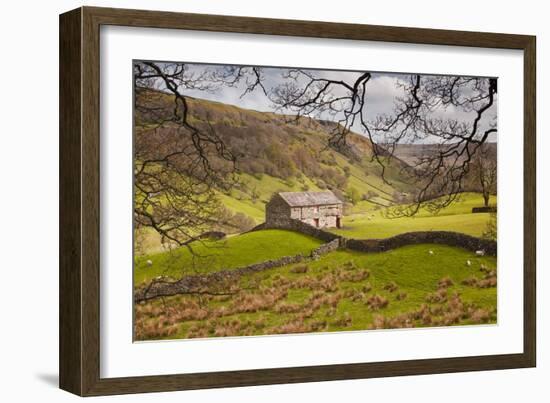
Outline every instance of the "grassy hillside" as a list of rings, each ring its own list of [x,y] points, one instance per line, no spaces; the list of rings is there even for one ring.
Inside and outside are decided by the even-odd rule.
[[[332,229],[331,231],[349,238],[363,239],[372,238],[387,238],[401,233],[415,231],[428,231],[435,230],[454,231],[480,237],[486,229],[486,225],[490,218],[490,213],[471,213],[472,207],[481,206],[483,201],[481,194],[471,193],[464,193],[458,200],[435,215],[426,210],[422,210],[416,215],[412,217],[392,218],[385,218],[384,209],[372,210],[366,213],[354,214],[344,217],[342,229]],[[491,199],[491,204],[496,204],[496,196]]]
[[[160,275],[180,277],[184,274],[203,273],[250,264],[269,259],[301,253],[308,253],[323,242],[302,234],[281,230],[266,230],[232,236],[220,241],[205,241],[191,244],[194,254],[186,247],[178,248],[168,252],[160,252],[160,248],[147,247],[156,252],[136,257],[135,274],[135,283],[138,284]],[[354,214],[344,217],[342,229],[331,229],[331,231],[349,238],[363,239],[368,238],[386,238],[405,232],[439,230],[454,231],[476,236],[481,236],[489,219],[489,213],[471,213],[472,207],[479,206],[481,198],[480,194],[468,193],[461,196],[460,200],[442,210],[435,216],[424,210],[419,212],[417,216],[389,219],[384,216],[384,209],[372,210],[366,213]],[[242,203],[236,207],[257,215],[259,221],[264,219],[263,205],[258,202],[256,206],[227,197],[229,203]],[[153,262],[152,266],[147,265],[148,260]],[[491,201],[496,204],[496,197]]]
[[[237,159],[237,183],[220,198],[233,211],[242,211],[258,221],[258,203],[265,203],[275,191],[298,191],[331,189],[343,198],[352,187],[361,196],[370,192],[374,201],[386,205],[392,201],[394,192],[406,190],[410,187],[402,182],[399,172],[404,163],[397,161],[386,169],[386,175],[393,185],[389,185],[380,178],[381,167],[372,158],[372,145],[367,138],[352,132],[347,135],[347,148],[339,150],[328,147],[330,137],[335,133],[336,124],[303,117],[297,120],[293,117],[244,109],[231,105],[188,97],[189,122],[198,128],[216,134]],[[154,118],[140,111],[136,111],[136,132],[140,140],[141,152],[146,155],[148,146],[153,154],[160,147],[165,147],[175,128],[170,122],[158,127],[154,122]],[[146,99],[148,105],[156,110],[156,115],[166,114],[167,119],[173,111],[173,98],[167,94],[150,91],[138,92],[136,96]]]
[[[417,154],[437,152],[431,145],[402,147],[397,154],[402,157],[386,168],[386,177],[391,185],[381,179],[379,166],[372,158],[372,144],[365,137],[350,132],[345,148],[328,148],[330,138],[338,127],[333,123],[248,110],[216,102],[187,98],[186,118],[192,129],[173,121],[174,98],[164,93],[137,89],[136,95],[141,106],[135,113],[135,160],[143,169],[136,169],[136,206],[144,205],[140,221],[136,219],[134,285],[138,287],[160,276],[177,279],[187,275],[204,274],[298,254],[307,255],[323,242],[305,235],[285,230],[246,231],[265,219],[265,205],[273,194],[279,192],[332,190],[345,203],[343,227],[332,231],[349,238],[383,238],[411,231],[446,230],[481,236],[490,220],[491,214],[471,214],[472,208],[484,204],[479,193],[465,193],[454,203],[435,214],[423,208],[415,217],[389,218],[388,211],[399,200],[411,200],[406,194],[414,194],[414,186],[405,184],[402,175],[407,162]],[[332,331],[490,323],[496,323],[496,258],[481,257],[460,248],[427,244],[410,246],[382,253],[367,253],[339,250],[307,262],[244,275],[236,285],[209,284],[196,295],[181,295],[153,300],[135,305],[135,335],[138,340]],[[195,241],[186,247],[170,248],[151,227],[156,220],[170,230],[173,221],[189,230],[180,236],[186,239],[214,230],[230,234],[224,239]],[[198,131],[217,144],[206,144],[200,155],[208,155],[208,164],[199,163],[195,142]],[[220,156],[221,148],[237,158],[235,167]],[[169,161],[162,156],[168,152],[172,153]],[[214,291],[222,286],[223,295]]]
[[[194,297],[180,296],[167,298],[169,308],[158,300],[136,307],[136,336],[140,339],[201,337],[327,331],[359,330],[383,327],[440,326],[479,323],[496,323],[496,273],[490,271],[496,268],[496,259],[491,257],[477,257],[472,253],[461,249],[438,245],[416,245],[381,253],[368,254],[349,251],[337,251],[324,256],[317,261],[284,267],[246,276],[242,280],[243,290],[234,296],[203,298],[200,307]],[[172,309],[180,313],[171,315],[166,309]],[[480,272],[483,267],[492,274]],[[465,265],[468,259],[472,266]]]
[[[245,225],[212,228],[234,234],[247,230],[255,223],[263,223],[265,216],[265,205],[274,192],[333,190],[342,200],[347,202],[343,229],[335,231],[345,236],[359,238],[387,237],[408,231],[431,230],[451,230],[479,236],[483,233],[489,214],[471,214],[471,207],[483,205],[481,196],[470,193],[463,196],[460,201],[448,207],[435,216],[427,211],[422,211],[413,218],[386,219],[383,214],[385,208],[394,204],[395,195],[414,191],[411,186],[403,183],[399,170],[405,164],[399,160],[387,168],[386,175],[391,184],[384,182],[380,176],[380,167],[372,158],[372,144],[364,137],[352,132],[348,136],[348,147],[342,150],[327,148],[328,141],[336,127],[334,123],[305,118],[294,119],[288,116],[244,109],[231,105],[200,99],[188,98],[189,122],[201,129],[215,132],[237,158],[236,182],[229,190],[215,189],[219,203],[233,214],[240,213],[246,216]],[[165,142],[174,128],[169,125],[159,127],[150,124],[152,117],[137,111],[136,116],[136,129],[141,139],[142,147],[154,149]],[[147,97],[147,102],[169,117],[172,112],[173,98],[165,93],[147,91],[136,96]],[[404,161],[411,161],[416,156],[437,151],[437,146],[427,144],[398,146],[395,154]],[[159,236],[152,231],[144,230],[139,234],[143,239],[143,244],[137,254],[158,252],[162,249]],[[487,147],[496,155],[496,144],[491,144]]]
[[[419,231],[453,231],[479,237],[487,230],[487,224],[491,218],[489,213],[471,213],[473,207],[480,207],[483,203],[483,199],[480,193],[463,193],[458,200],[435,214],[423,209],[413,217],[387,218],[386,209],[383,205],[369,201],[362,201],[351,208],[342,220],[343,227],[339,229],[332,228],[327,230],[349,238],[361,239],[376,238],[386,238],[406,232]],[[265,200],[254,200],[233,197],[220,193],[219,196],[222,203],[228,208],[237,212],[242,212],[253,218],[257,224],[265,220]],[[141,249],[153,254],[163,251],[159,236],[152,229],[144,230],[143,243]],[[285,187],[284,183],[276,181],[267,182],[272,186],[278,185],[286,191],[297,190],[291,187]],[[494,195],[490,200],[490,205],[496,205],[497,199]]]
[[[305,235],[289,231],[279,230],[266,230],[244,234],[217,241],[211,241],[197,242],[190,244],[190,248],[182,247],[171,251],[140,256],[136,257],[134,269],[134,284],[138,285],[143,282],[147,282],[158,276],[167,276],[180,279],[183,275],[198,274],[203,274],[224,269],[228,269],[301,253],[307,254],[320,245],[321,241]],[[152,262],[151,266],[146,262]]]

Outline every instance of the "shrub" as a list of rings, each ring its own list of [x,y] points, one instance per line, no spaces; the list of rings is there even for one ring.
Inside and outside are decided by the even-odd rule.
[[[254,220],[249,216],[241,212],[238,212],[226,220],[226,225],[232,228],[236,228],[240,232],[244,232],[249,230],[253,228],[256,224]]]
[[[327,310],[326,315],[327,317],[331,317],[335,315],[336,313],[336,309],[333,307],[331,307]]]
[[[268,333],[277,334],[284,334],[301,333],[305,333],[309,331],[309,327],[302,321],[296,319],[292,321],[284,324],[277,327],[271,328]]]
[[[454,285],[454,283],[450,277],[448,276],[445,277],[439,280],[438,284],[438,288],[447,288]]]
[[[434,303],[441,303],[446,301],[447,299],[447,291],[445,288],[441,288],[436,291],[436,292],[428,294],[425,298],[427,302]]]
[[[385,308],[387,307],[389,303],[388,299],[383,296],[377,294],[372,296],[367,299],[367,306],[368,306],[370,310],[374,311]]]
[[[398,289],[398,288],[397,284],[393,281],[384,286],[383,289],[391,293],[392,293]]]
[[[349,187],[347,190],[346,195],[350,202],[354,205],[355,205],[361,200],[361,196],[359,191],[354,187]]]
[[[484,232],[483,231],[482,237],[486,239],[495,240],[497,239],[497,214],[498,213],[495,212],[491,213]]]
[[[327,326],[327,322],[322,320],[317,320],[309,323],[309,331],[312,332],[316,332],[326,330]]]
[[[344,174],[348,179],[351,175],[351,171],[350,166],[347,165],[343,167]]]
[[[407,298],[407,293],[403,292],[396,294],[396,299],[397,301],[401,301]]]
[[[347,327],[351,326],[352,322],[352,319],[348,312],[345,312],[343,315],[332,322],[332,325],[339,327]]]
[[[346,271],[338,271],[337,274],[340,281],[356,282],[360,282],[366,280],[370,275],[370,271],[366,269],[361,269],[363,270],[351,271],[352,270]]]
[[[366,283],[361,289],[361,290],[363,293],[367,293],[371,291],[372,289],[372,285],[370,283]]]
[[[384,316],[380,315],[375,315],[377,316],[374,316],[372,324],[370,325],[370,329],[386,329],[387,327],[386,323],[386,319]]]
[[[380,195],[376,192],[372,190],[367,191],[369,192],[363,194],[362,197],[363,200],[367,201],[379,196]]]
[[[277,313],[296,313],[302,310],[302,306],[298,304],[294,304],[283,302],[275,306],[274,311]]]
[[[497,286],[497,279],[495,270],[488,270],[482,279],[472,276],[462,281],[461,284],[464,285],[479,288],[489,288]]]
[[[475,323],[485,323],[489,322],[491,318],[491,314],[489,310],[478,308],[473,311],[470,315],[470,320]]]
[[[461,281],[461,284],[467,286],[474,286],[477,284],[478,278],[472,276],[468,278]]]

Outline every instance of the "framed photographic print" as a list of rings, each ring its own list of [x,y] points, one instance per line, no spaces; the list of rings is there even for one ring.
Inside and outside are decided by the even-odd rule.
[[[83,7],[63,14],[60,21],[60,387],[82,396],[530,367],[535,366],[535,38],[531,36]]]

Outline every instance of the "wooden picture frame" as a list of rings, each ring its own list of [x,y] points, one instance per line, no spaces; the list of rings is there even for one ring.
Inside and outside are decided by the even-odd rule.
[[[533,367],[536,362],[535,258],[536,254],[536,168],[535,158],[536,42],[534,36],[319,22],[192,14],[151,11],[83,7],[60,15],[60,295],[60,388],[82,396],[148,392],[366,378]],[[308,37],[509,49],[518,49],[524,52],[524,289],[523,353],[498,355],[283,368],[116,378],[100,378],[100,318],[99,295],[100,195],[99,148],[100,30],[101,25],[109,25]]]

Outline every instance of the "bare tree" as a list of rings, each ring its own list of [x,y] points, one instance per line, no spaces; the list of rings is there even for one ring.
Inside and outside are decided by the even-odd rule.
[[[227,213],[216,196],[216,190],[228,190],[236,183],[236,157],[215,130],[207,115],[201,117],[192,110],[192,100],[185,93],[190,90],[213,92],[224,86],[234,86],[245,82],[244,95],[260,87],[265,93],[261,83],[262,70],[258,68],[230,67],[215,70],[190,68],[186,63],[162,63],[144,61],[134,63],[134,123],[135,127],[134,150],[134,221],[136,228],[147,227],[154,229],[164,241],[177,246],[188,246],[191,250],[191,243],[200,239],[200,234],[225,221],[229,221]]]
[[[497,168],[496,159],[491,156],[487,147],[481,147],[478,151],[473,162],[473,167],[472,171],[474,175],[480,190],[483,196],[485,208],[489,206],[490,197],[492,194],[496,194],[497,178]]]
[[[385,175],[386,169],[392,162],[398,144],[425,142],[436,142],[439,146],[435,152],[421,157],[411,166],[401,170],[417,188],[414,202],[405,206],[398,206],[393,209],[393,216],[415,215],[423,205],[432,210],[438,210],[452,203],[463,190],[463,183],[479,147],[486,142],[490,135],[497,132],[496,121],[493,114],[497,91],[497,80],[492,78],[410,75],[408,80],[396,81],[403,95],[395,99],[393,113],[369,116],[369,84],[374,76],[369,72],[358,72],[352,80],[330,79],[314,71],[299,69],[291,69],[284,73],[285,82],[274,89],[272,99],[280,109],[292,112],[297,119],[301,116],[332,119],[336,124],[329,142],[334,149],[343,150],[347,147],[346,137],[353,130],[362,130],[368,137],[373,145],[373,158],[380,165],[383,179],[389,183]],[[445,116],[445,111],[451,109],[460,111],[464,116],[463,120]]]
[[[134,64],[135,107],[134,170],[134,220],[136,228],[145,227],[152,228],[161,235],[162,240],[181,246],[190,244],[217,216],[219,206],[216,200],[212,185],[225,186],[227,169],[224,173],[212,167],[212,155],[216,156],[232,165],[234,158],[214,132],[205,129],[205,125],[191,124],[188,100],[181,93],[181,89],[198,88],[208,91],[212,89],[212,84],[203,76],[190,73],[183,64],[167,64],[161,65],[150,62],[139,62]]]

